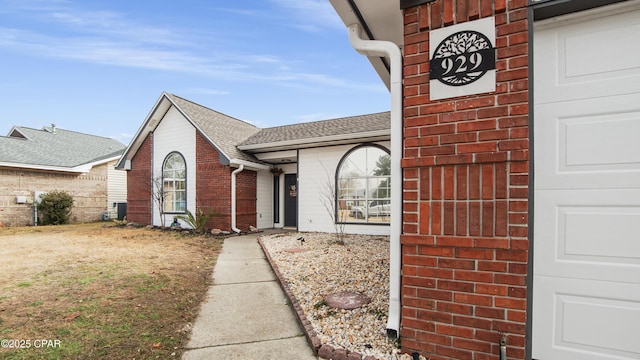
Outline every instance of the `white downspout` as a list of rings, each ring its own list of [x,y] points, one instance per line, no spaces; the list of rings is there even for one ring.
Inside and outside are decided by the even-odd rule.
[[[240,164],[238,168],[232,172],[231,177],[231,228],[233,232],[239,233],[242,231],[236,227],[236,175],[244,170],[244,165]]]
[[[400,322],[401,267],[401,250],[400,241],[402,218],[402,179],[401,160],[403,151],[402,142],[403,127],[402,118],[402,57],[400,49],[395,43],[389,41],[369,40],[361,38],[361,26],[356,23],[348,26],[350,43],[357,52],[364,55],[380,57],[385,56],[390,59],[390,82],[391,104],[390,122],[391,142],[391,211],[390,238],[390,294],[388,314],[387,331],[388,337],[399,338]]]

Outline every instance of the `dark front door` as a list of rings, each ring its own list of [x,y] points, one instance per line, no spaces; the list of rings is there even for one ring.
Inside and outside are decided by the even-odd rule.
[[[285,217],[284,226],[291,227],[297,227],[297,198],[298,194],[297,181],[297,174],[285,174],[285,190],[284,202],[285,212]]]

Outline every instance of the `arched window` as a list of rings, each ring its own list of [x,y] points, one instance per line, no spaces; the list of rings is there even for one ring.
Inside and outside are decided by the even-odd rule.
[[[167,213],[178,213],[185,212],[186,208],[186,164],[184,158],[180,153],[172,152],[165,159],[163,165],[163,181],[164,203],[164,211]]]
[[[348,152],[341,160],[338,166],[336,178],[336,195],[338,212],[337,216],[338,222],[382,224],[389,224],[391,219],[390,202],[390,154],[388,150],[381,146],[371,144],[357,147]]]

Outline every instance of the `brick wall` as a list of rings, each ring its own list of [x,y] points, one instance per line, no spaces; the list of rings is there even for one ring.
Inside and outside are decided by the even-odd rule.
[[[436,0],[435,2],[405,9],[404,86],[403,220],[402,251],[402,346],[404,351],[417,351],[431,359],[499,359],[499,342],[503,333],[508,338],[508,359],[525,359],[526,285],[528,250],[528,172],[529,168],[528,105],[528,26],[526,0]],[[429,30],[495,15],[497,42],[497,92],[433,101],[429,101]]]
[[[149,134],[140,147],[135,155],[131,160],[131,169],[127,173],[127,221],[146,225],[152,224],[152,206],[153,206],[151,190],[152,178],[152,158],[153,132]]]
[[[221,215],[210,220],[206,227],[227,230],[231,230],[231,174],[234,169],[229,166],[220,164],[219,153],[200,133],[196,131],[196,210],[201,209],[205,212],[212,208]],[[242,230],[247,230],[249,225],[256,226],[256,192],[257,176],[255,171],[246,170],[237,174],[236,181],[237,190],[236,213],[236,226]]]
[[[236,227],[242,230],[248,230],[250,226],[256,227],[257,223],[257,211],[256,207],[257,201],[257,172],[245,170],[237,175],[236,182],[237,193],[236,204]]]
[[[34,191],[46,192],[56,190],[68,192],[74,200],[70,221],[75,223],[97,221],[101,219],[101,214],[108,209],[107,194],[107,166],[113,166],[114,162],[93,167],[87,174],[77,174],[21,169],[4,168],[0,169],[0,220],[4,226],[21,226],[33,224],[33,212],[32,207],[34,199]],[[25,196],[28,204],[16,204],[16,196]]]

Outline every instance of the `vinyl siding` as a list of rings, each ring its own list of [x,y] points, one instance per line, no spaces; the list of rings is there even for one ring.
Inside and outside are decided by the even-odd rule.
[[[299,183],[298,222],[299,231],[335,232],[334,226],[328,211],[322,204],[321,195],[327,188],[326,181],[334,182],[338,164],[344,155],[351,149],[357,145],[338,146],[300,150],[298,158],[299,166],[298,179]],[[359,225],[347,224],[344,232],[355,234],[389,235],[389,226],[381,225]],[[379,142],[378,144],[389,148],[389,142]]]
[[[114,169],[115,163],[114,161],[108,165],[108,174],[107,172],[108,180],[108,203],[119,202],[126,202],[127,198],[127,181],[126,177],[127,175],[126,171],[118,170]]]
[[[154,132],[153,167],[153,178],[162,177],[162,165],[167,155],[172,152],[179,152],[185,159],[187,171],[187,209],[195,214],[196,198],[196,143],[195,138],[196,130],[175,107],[171,107]],[[161,225],[161,220],[157,205],[153,203],[153,221],[154,225]],[[165,214],[165,225],[168,226],[173,220],[174,214]]]
[[[127,172],[125,171],[115,169],[116,160],[107,164],[107,208],[110,213],[111,217],[117,216],[117,206],[112,206],[116,203],[120,203],[127,202]]]
[[[273,188],[274,176],[268,171],[259,171],[257,174],[257,198],[256,202],[257,218],[257,228],[261,229],[268,228],[273,228]]]

